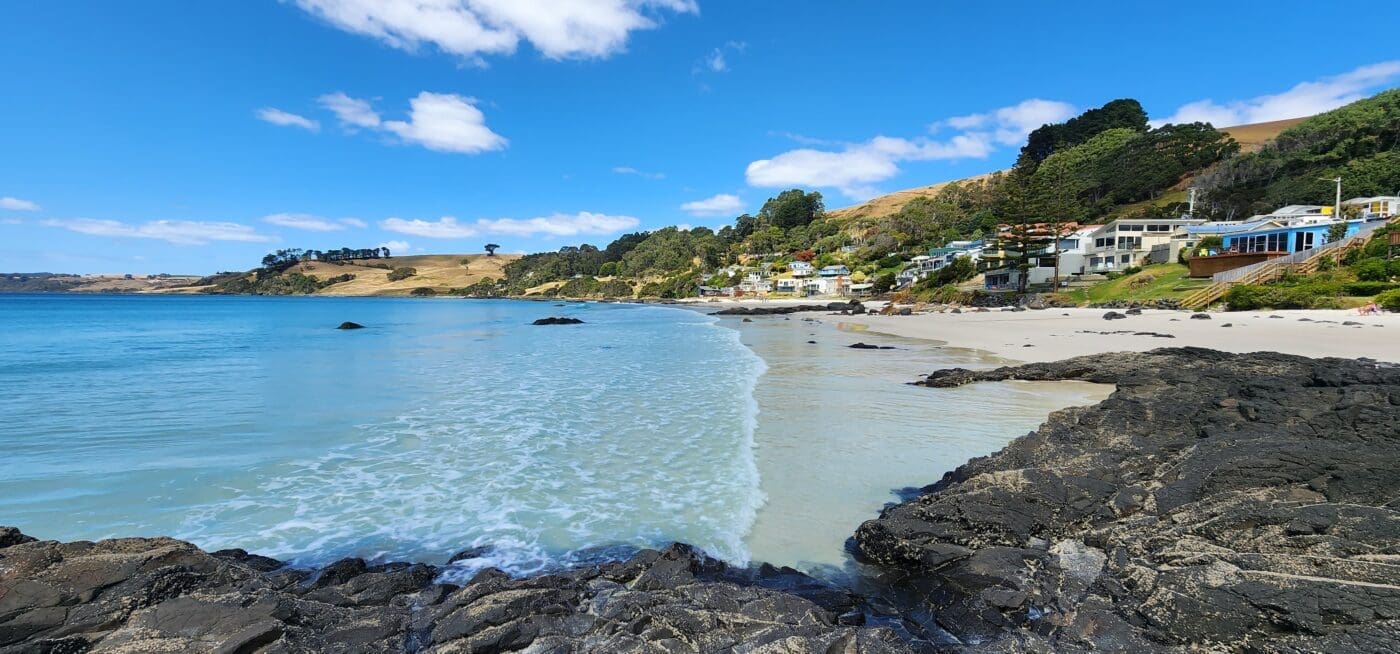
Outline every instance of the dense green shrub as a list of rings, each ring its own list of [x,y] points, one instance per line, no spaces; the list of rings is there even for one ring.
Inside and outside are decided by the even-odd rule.
[[[416,275],[416,269],[411,267],[400,267],[392,270],[387,276],[388,281],[393,282],[402,280]]]
[[[1229,310],[1235,311],[1252,310],[1264,307],[1267,293],[1265,288],[1261,286],[1240,284],[1233,286],[1225,293],[1224,298]]]
[[[1400,312],[1400,289],[1383,292],[1376,299],[1377,304],[1389,311],[1396,312]]]
[[[1385,291],[1400,288],[1400,284],[1381,281],[1359,281],[1342,285],[1342,290],[1345,295],[1355,297],[1365,297],[1372,296]]]
[[[1373,282],[1380,282],[1387,281],[1391,275],[1387,262],[1383,259],[1376,258],[1363,260],[1353,266],[1353,270],[1359,280]]]
[[[604,283],[599,287],[598,292],[602,297],[609,298],[632,298],[634,293],[632,286],[626,282],[614,279]]]
[[[418,287],[410,290],[410,295],[416,297],[426,297],[437,296],[437,293],[435,289],[428,287]]]
[[[561,297],[578,298],[587,297],[597,293],[601,285],[595,277],[588,276],[571,279],[558,288],[556,295]]]
[[[1122,271],[1124,275],[1133,275],[1142,272],[1142,267],[1134,265],[1126,268]]]

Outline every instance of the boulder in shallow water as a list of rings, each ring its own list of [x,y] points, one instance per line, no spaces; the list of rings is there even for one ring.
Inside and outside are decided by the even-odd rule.
[[[360,324],[350,321],[346,321],[341,323],[336,329],[343,330],[350,330],[361,329],[365,327]]]
[[[566,325],[583,324],[584,320],[568,317],[548,317],[534,320],[531,325]]]
[[[893,346],[884,346],[868,344],[861,342],[853,344],[847,347],[854,349],[883,350],[895,349]]]

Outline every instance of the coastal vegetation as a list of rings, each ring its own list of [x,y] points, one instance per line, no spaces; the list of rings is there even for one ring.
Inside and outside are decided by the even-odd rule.
[[[700,286],[734,287],[755,271],[762,279],[791,277],[791,263],[846,267],[850,282],[870,284],[870,292],[884,293],[897,287],[897,276],[911,258],[959,240],[984,240],[990,247],[981,268],[1029,269],[1064,225],[1101,223],[1116,218],[1176,218],[1186,211],[1186,186],[1197,188],[1196,218],[1237,219],[1281,204],[1326,202],[1334,184],[1321,178],[1344,177],[1348,195],[1388,194],[1400,187],[1400,91],[1395,89],[1303,121],[1272,124],[1283,131],[1268,141],[1260,130],[1239,129],[1249,140],[1245,149],[1229,133],[1206,123],[1151,125],[1137,100],[1118,99],[1065,121],[1033,129],[1012,169],[928,188],[889,211],[867,208],[891,205],[872,202],[852,210],[827,211],[822,193],[790,188],[767,200],[755,214],[741,214],[719,229],[671,227],[625,234],[605,245],[582,244],[516,257],[495,254],[500,245],[487,242],[482,260],[501,263],[477,270],[458,255],[452,259],[465,272],[444,283],[393,288],[405,295],[419,287],[466,297],[554,296],[587,298],[694,297]],[[293,293],[328,292],[336,275],[316,275],[306,267],[333,264],[384,268],[390,283],[406,281],[414,266],[379,263],[392,254],[384,249],[278,250],[264,258],[262,267],[246,276],[217,280],[210,292]],[[1183,296],[1193,288],[1179,268],[1165,267],[1061,294],[1067,302]],[[914,298],[954,297],[958,289],[936,290],[966,282],[978,272],[961,266],[924,280],[911,290]],[[1351,282],[1386,281],[1396,275],[1386,264],[1347,262]]]

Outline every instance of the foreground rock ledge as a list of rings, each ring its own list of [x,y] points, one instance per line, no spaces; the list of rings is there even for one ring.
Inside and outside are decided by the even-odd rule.
[[[1116,384],[1118,390],[1097,406],[1056,411],[1042,427],[991,456],[973,460],[859,528],[855,541],[860,556],[883,566],[948,632],[995,651],[1065,651],[1400,652],[1400,369],[1366,360],[1312,359],[1271,353],[1233,354],[1189,348],[1103,355],[984,371],[944,370],[919,383],[939,388],[987,380],[1078,380]]]
[[[640,552],[627,561],[520,580],[488,569],[461,587],[435,583],[436,569],[425,565],[395,564],[371,566],[358,559],[343,560],[318,571],[288,569],[277,561],[235,550],[206,553],[186,542],[161,537],[66,543],[33,540],[12,528],[0,528],[0,652],[443,652],[870,652],[903,652],[906,646],[888,629],[846,625],[862,621],[851,596],[786,569],[733,570],[683,545]]]

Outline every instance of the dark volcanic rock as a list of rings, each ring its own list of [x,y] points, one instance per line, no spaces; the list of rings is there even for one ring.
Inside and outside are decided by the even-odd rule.
[[[342,330],[350,330],[361,329],[365,327],[360,324],[353,322],[347,321],[342,323],[336,328]]]
[[[711,315],[735,315],[744,316],[767,315],[780,315],[804,312],[815,312],[820,311],[853,314],[862,314],[867,312],[862,303],[856,300],[852,300],[848,302],[833,302],[826,304],[792,305],[787,306],[733,307],[715,312]]]
[[[889,628],[848,626],[849,617],[862,615],[853,596],[788,569],[733,570],[684,545],[640,552],[627,561],[582,568],[559,574],[517,579],[488,568],[461,587],[436,583],[432,566],[403,564],[374,565],[348,558],[317,572],[297,571],[267,572],[267,566],[233,549],[216,557],[181,541],[164,538],[65,543],[28,539],[9,527],[0,532],[0,652],[500,652],[527,649],[532,652],[910,652]]]
[[[1191,319],[1200,320],[1211,320],[1212,318],[1209,314],[1205,313],[1193,313],[1190,317]]]
[[[531,323],[536,326],[543,325],[566,325],[583,324],[584,320],[568,317],[548,317],[535,320]]]
[[[1104,320],[1124,319],[1127,317],[1123,314],[1115,311],[1109,311],[1105,313],[1102,316]]]
[[[893,346],[883,346],[868,344],[861,342],[860,342],[849,345],[848,347],[854,349],[884,350],[895,349]]]
[[[860,527],[854,541],[860,555],[899,576],[941,626],[967,642],[982,642],[993,651],[1238,651],[1243,652],[1400,651],[1400,417],[1400,368],[1367,360],[1311,359],[1273,353],[1233,354],[1183,347],[1126,356],[1093,356],[990,370],[942,370],[919,383],[939,389],[982,380],[1077,380],[1117,384],[1117,391],[1097,406],[1056,411],[1042,427],[991,456],[971,460],[913,499],[887,509]]]

